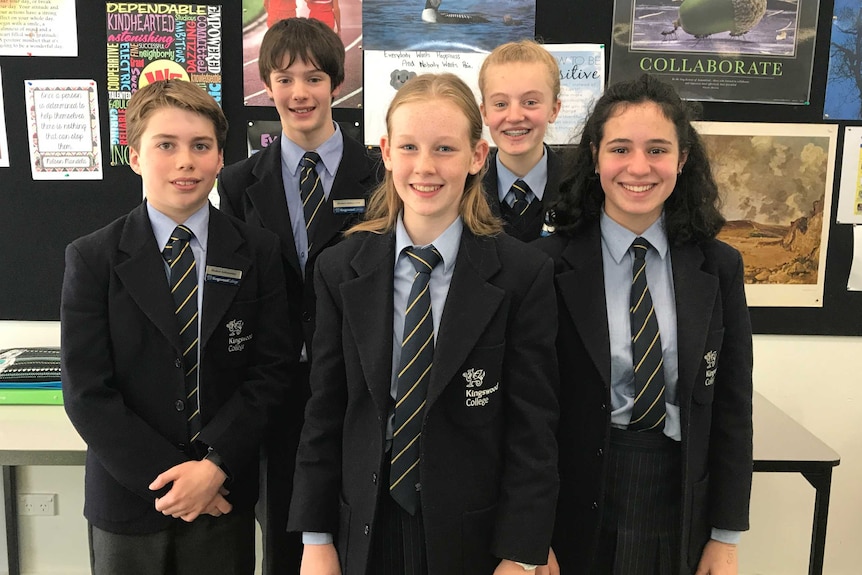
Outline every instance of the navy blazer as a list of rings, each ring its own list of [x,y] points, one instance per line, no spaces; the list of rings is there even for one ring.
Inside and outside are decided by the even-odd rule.
[[[380,181],[381,161],[371,156],[363,145],[342,133],[344,145],[342,159],[336,174],[329,197],[316,218],[318,238],[310,250],[304,276],[301,271],[299,259],[294,242],[290,216],[285,195],[282,168],[280,137],[263,150],[242,161],[225,167],[218,178],[218,190],[221,210],[253,225],[271,230],[280,238],[287,283],[288,297],[291,304],[291,323],[298,336],[306,345],[309,361],[312,353],[311,344],[315,326],[315,308],[313,282],[314,263],[320,252],[342,240],[342,232],[360,220],[363,214],[334,213],[333,200],[367,198]]]
[[[559,154],[546,145],[545,150],[548,156],[547,165],[548,178],[543,194],[542,207],[529,221],[521,223],[517,226],[505,218],[498,193],[498,175],[496,159],[497,150],[489,155],[488,162],[489,166],[483,180],[483,184],[487,199],[493,213],[503,220],[505,232],[515,238],[525,242],[532,241],[540,237],[546,218],[548,209],[557,198],[563,170],[562,161]]]
[[[744,268],[739,252],[715,238],[699,244],[670,245],[676,303],[679,374],[677,395],[681,414],[682,484],[682,573],[689,574],[695,570],[712,527],[738,531],[747,530],[752,468],[752,349],[751,327],[744,291]],[[553,544],[563,575],[587,573],[597,544],[604,491],[605,462],[610,426],[610,349],[603,269],[600,224],[596,221],[569,237],[557,234],[532,243],[554,259],[559,314],[558,353],[561,374],[559,443],[561,488]]]
[[[543,254],[503,234],[497,237],[476,237],[465,228],[438,333],[421,438],[421,500],[430,575],[490,575],[501,558],[537,564],[546,562],[557,492],[557,451],[554,437],[558,408],[556,394],[557,378],[554,344],[556,318],[551,263]],[[344,574],[365,574],[381,486],[377,485],[385,460],[386,423],[394,404],[389,392],[392,374],[394,234],[364,234],[355,235],[320,256],[315,277],[318,293],[318,330],[314,339],[315,359],[311,373],[312,388],[300,445],[288,530],[333,533]],[[485,372],[479,383],[488,402],[476,402],[468,373],[471,367]]]
[[[177,520],[155,511],[154,499],[167,491],[151,492],[147,486],[161,473],[178,464],[201,457],[201,447],[188,445],[187,414],[181,405],[186,396],[180,336],[160,247],[156,243],[144,202],[127,215],[67,246],[61,308],[61,352],[65,411],[87,445],[84,516],[96,527],[116,533],[138,534],[159,531]],[[287,331],[287,305],[278,240],[271,233],[251,227],[210,207],[207,264],[241,271],[240,284],[205,282],[200,327],[200,391],[202,430],[198,441],[217,450],[231,474],[229,501],[236,507],[251,509],[257,499],[259,446],[271,408],[282,400],[296,353]]]

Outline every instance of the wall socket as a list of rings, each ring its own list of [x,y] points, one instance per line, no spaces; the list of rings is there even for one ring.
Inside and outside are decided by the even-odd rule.
[[[56,506],[57,494],[18,494],[18,514],[24,516],[52,516],[57,515]]]

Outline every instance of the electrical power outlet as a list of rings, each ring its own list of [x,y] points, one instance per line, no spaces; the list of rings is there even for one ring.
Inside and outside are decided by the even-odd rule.
[[[52,516],[56,515],[56,494],[18,494],[18,514],[24,516]]]

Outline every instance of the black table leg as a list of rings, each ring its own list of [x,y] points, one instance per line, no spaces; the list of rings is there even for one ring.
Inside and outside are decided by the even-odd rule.
[[[17,495],[16,470],[14,466],[6,466],[2,466],[3,472],[3,484],[6,532],[7,555],[8,561],[8,569],[9,575],[20,575],[19,538],[17,504]]]
[[[832,467],[816,472],[803,472],[803,475],[816,490],[809,565],[809,575],[822,575],[824,561],[828,513],[831,487]]]

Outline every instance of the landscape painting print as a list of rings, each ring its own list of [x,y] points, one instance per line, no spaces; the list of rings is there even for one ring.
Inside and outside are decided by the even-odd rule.
[[[822,307],[837,135],[838,127],[833,125],[712,122],[697,122],[697,128],[704,140],[722,200],[722,212],[727,222],[718,237],[742,252],[745,270],[746,296],[751,307]]]

